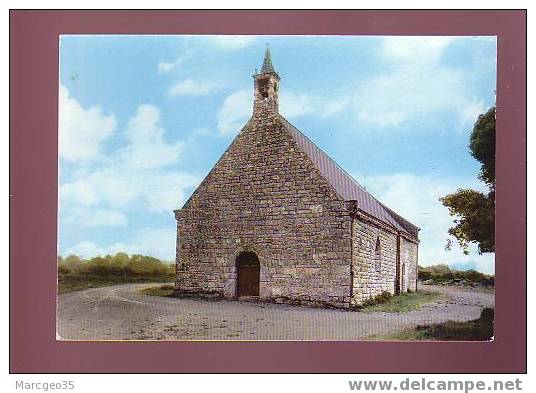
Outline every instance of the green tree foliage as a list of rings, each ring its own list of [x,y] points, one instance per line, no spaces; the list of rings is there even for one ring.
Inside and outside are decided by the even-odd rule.
[[[86,260],[84,260],[75,255],[71,255],[64,259],[60,257],[58,259],[58,270],[59,274],[74,274],[86,276],[111,277],[115,277],[122,278],[126,281],[131,278],[142,277],[152,277],[173,278],[174,274],[174,265],[166,263],[152,257],[140,255],[133,255],[129,257],[126,253],[121,252],[114,255],[99,256]]]
[[[456,239],[463,250],[467,255],[469,243],[477,243],[479,253],[494,252],[494,226],[495,222],[494,211],[495,206],[494,202],[494,198],[481,192],[469,189],[460,189],[455,193],[446,196],[440,199],[444,205],[449,208],[450,214],[457,217],[453,220],[455,225],[448,229],[448,233]]]
[[[455,193],[444,196],[439,200],[449,209],[449,213],[454,219],[454,225],[448,231],[458,242],[464,253],[468,255],[470,243],[476,243],[480,254],[495,251],[495,240],[494,236],[495,220],[495,115],[495,107],[491,107],[485,114],[480,115],[474,126],[470,139],[469,147],[471,155],[482,164],[479,177],[489,187],[489,192],[485,193],[469,189],[458,189]],[[449,239],[445,248],[450,249],[451,243]]]
[[[83,262],[81,258],[75,255],[69,255],[68,257],[64,259],[60,256],[58,259],[59,266],[64,268],[68,270],[69,272],[74,273],[78,272],[81,267],[82,263]]]
[[[490,286],[494,286],[494,276],[489,275],[476,271],[472,269],[463,271],[451,268],[445,264],[438,264],[424,267],[419,265],[418,269],[418,278],[423,281],[430,280],[436,283],[441,283],[456,280],[465,280],[473,283],[484,284]]]
[[[469,147],[472,156],[482,164],[481,171],[479,177],[482,180],[489,186],[492,191],[495,187],[495,154],[496,118],[496,111],[494,106],[484,114],[480,115],[474,126],[470,139]]]

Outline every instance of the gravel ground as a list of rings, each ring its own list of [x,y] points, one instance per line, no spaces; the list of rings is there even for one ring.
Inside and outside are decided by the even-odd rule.
[[[403,313],[366,313],[271,304],[230,301],[212,301],[208,300],[167,298],[144,295],[139,290],[156,284],[126,284],[92,289],[65,294],[58,297],[57,325],[58,339],[63,340],[362,340],[371,335],[386,334],[417,325],[441,322],[449,320],[464,321],[479,318],[482,307],[494,307],[494,293],[467,289],[437,286],[421,286],[421,288],[445,293],[446,298],[424,306],[420,310]]]

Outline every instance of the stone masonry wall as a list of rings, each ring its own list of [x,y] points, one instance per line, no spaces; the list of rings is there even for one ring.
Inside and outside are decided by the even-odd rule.
[[[417,260],[418,244],[401,237],[400,250],[400,263],[405,265],[405,276],[403,282],[405,286],[400,288],[401,292],[404,292],[408,290],[414,291],[416,290],[417,266]]]
[[[377,295],[384,291],[395,294],[396,271],[397,235],[394,231],[389,231],[360,215],[353,221],[353,261],[354,277],[352,305],[359,305],[368,299]],[[380,268],[377,270],[377,260],[376,245],[379,237],[380,243]]]
[[[351,222],[346,202],[340,200],[306,155],[301,152],[275,112],[258,111],[250,120],[183,208],[177,212],[177,272],[176,295],[201,295],[234,298],[236,294],[236,272],[235,261],[238,254],[244,251],[255,251],[260,261],[260,300],[346,307],[350,305]],[[386,272],[390,270],[390,252],[386,251]],[[391,241],[385,236],[386,246]],[[387,287],[387,278],[381,287]]]

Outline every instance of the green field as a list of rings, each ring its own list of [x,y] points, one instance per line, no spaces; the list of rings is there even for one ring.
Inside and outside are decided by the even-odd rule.
[[[366,302],[360,309],[361,312],[380,312],[397,313],[417,310],[426,304],[432,303],[444,297],[444,295],[438,292],[420,290],[416,292],[410,292],[392,296],[386,293],[380,295]]]

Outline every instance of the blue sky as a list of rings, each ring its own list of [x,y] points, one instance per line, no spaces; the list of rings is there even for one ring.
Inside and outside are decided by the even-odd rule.
[[[65,256],[72,253],[88,257],[120,251],[146,254],[169,260],[174,260],[175,240],[175,223],[172,210],[180,207],[212,167],[252,113],[252,75],[261,65],[266,43],[270,43],[274,65],[281,77],[280,112],[350,173],[376,197],[422,228],[419,264],[447,263],[456,267],[494,272],[494,255],[479,256],[475,249],[466,257],[456,246],[450,251],[443,250],[451,220],[438,198],[461,187],[484,189],[477,177],[480,165],[468,154],[468,140],[474,120],[495,103],[496,69],[496,41],[494,37],[333,37],[243,36],[62,36],[60,47],[60,181],[59,253]]]

